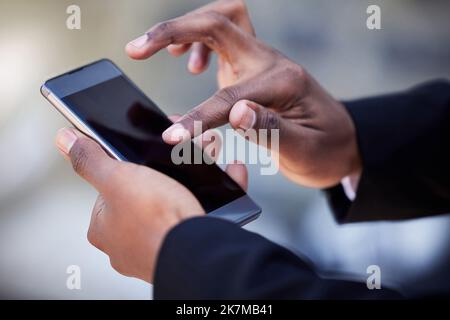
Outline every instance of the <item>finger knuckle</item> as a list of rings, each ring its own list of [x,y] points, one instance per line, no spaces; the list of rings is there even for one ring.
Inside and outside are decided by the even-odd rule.
[[[171,31],[172,25],[171,21],[165,21],[158,23],[155,28],[155,31],[162,33],[169,32],[167,31]]]
[[[119,273],[123,274],[123,268],[121,264],[116,261],[118,260],[111,258],[110,259],[110,264],[113,269]]]
[[[147,32],[152,36],[150,37],[154,38],[155,40],[162,39],[169,39],[170,42],[173,42],[173,38],[174,22],[172,21],[164,21],[154,25],[156,26]]]
[[[112,268],[117,272],[125,276],[131,276],[131,274],[125,266],[121,263],[119,259],[111,258],[110,259],[110,263]]]
[[[220,51],[223,44],[223,35],[227,28],[231,23],[229,19],[224,15],[216,11],[206,11],[208,12],[199,13],[195,14],[195,18],[201,25],[200,32],[202,37],[202,41],[207,47],[211,48],[215,48]]]
[[[203,130],[208,130],[209,128],[208,121],[205,121],[207,116],[202,108],[195,108],[189,112],[184,118],[183,120],[189,122],[201,122]]]
[[[239,99],[240,101],[240,90],[239,88],[234,86],[229,86],[231,87],[226,87],[217,92],[215,96],[216,99],[221,101],[229,105],[234,105]]]
[[[282,71],[284,75],[289,83],[296,83],[303,82],[306,76],[306,72],[304,68],[302,66],[289,62],[287,63],[286,63],[282,69]]]
[[[224,15],[218,12],[214,11],[209,11],[204,13],[206,19],[208,19],[209,24],[211,27],[211,28],[215,30],[215,29],[220,28],[229,23],[229,19]]]
[[[103,197],[99,196],[99,197],[96,202],[92,210],[92,217],[97,218],[104,210],[106,205],[104,199],[103,201]]]
[[[225,35],[231,24],[229,18],[219,12],[213,11],[203,13],[207,22],[206,36],[205,41],[208,46],[216,47],[221,45],[224,33]]]
[[[271,73],[273,80],[277,83],[283,83],[282,90],[285,94],[290,94],[294,92],[299,92],[305,88],[307,77],[307,73],[305,69],[301,66],[291,62],[283,60],[277,64]]]
[[[244,0],[232,0],[232,4],[234,9],[238,12],[243,13],[241,12],[246,12],[247,9],[246,4]]]
[[[98,235],[94,228],[91,226],[90,226],[87,233],[87,239],[89,243],[96,247],[99,247],[99,242]]]
[[[280,125],[280,120],[278,115],[273,112],[267,111],[263,112],[260,119],[260,123],[259,127],[263,129],[267,129],[270,130],[275,129],[279,129]]]
[[[73,169],[78,173],[81,175],[85,174],[89,159],[89,152],[86,147],[87,147],[87,143],[84,139],[80,139],[72,148],[70,152],[71,161]]]

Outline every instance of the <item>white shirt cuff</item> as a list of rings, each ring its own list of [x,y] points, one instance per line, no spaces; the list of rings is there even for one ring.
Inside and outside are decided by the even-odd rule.
[[[349,200],[353,201],[356,197],[356,192],[358,187],[360,176],[361,175],[357,175],[355,176],[348,176],[344,177],[341,181],[342,186],[346,195]]]

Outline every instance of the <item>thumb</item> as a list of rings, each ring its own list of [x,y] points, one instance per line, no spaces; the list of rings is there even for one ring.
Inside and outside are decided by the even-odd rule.
[[[117,162],[107,155],[105,151],[95,142],[74,129],[70,128],[63,128],[58,131],[56,138],[56,145],[66,158],[68,158],[72,164],[73,168],[77,173],[79,175],[93,186],[100,192],[106,188],[108,184],[107,181],[117,163]]]
[[[252,101],[246,100],[241,100],[235,103],[230,111],[229,117],[229,121],[231,125],[234,129],[240,129],[246,131],[250,129],[265,129],[269,130],[273,129],[277,129],[281,130],[281,126],[283,125],[283,119],[276,113]]]
[[[301,149],[305,146],[301,142],[306,133],[302,127],[289,120],[284,118],[279,114],[252,101],[246,100],[240,100],[234,104],[229,114],[229,121],[232,127],[249,140],[270,149],[276,148],[280,151],[284,150],[287,151],[295,149]],[[277,147],[271,144],[276,143]]]

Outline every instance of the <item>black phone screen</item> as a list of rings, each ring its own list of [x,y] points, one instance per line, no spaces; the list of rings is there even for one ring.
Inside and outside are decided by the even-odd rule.
[[[162,141],[161,133],[172,124],[164,113],[148,98],[141,92],[124,76],[117,76],[110,79],[60,98],[64,103],[83,121],[126,160],[153,168],[173,178],[188,188],[196,197],[207,213],[217,209],[245,195],[244,191],[225,173],[217,165],[204,163],[201,164],[174,164],[171,158],[172,147]],[[191,150],[198,148],[192,143]]]

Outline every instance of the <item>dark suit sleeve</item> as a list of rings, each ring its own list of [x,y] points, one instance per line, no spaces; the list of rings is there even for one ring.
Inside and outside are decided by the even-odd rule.
[[[341,185],[325,191],[338,221],[345,222],[379,220],[394,220],[449,213],[450,207],[450,83],[446,81],[433,81],[405,92],[344,103],[355,124],[359,148],[362,159],[363,169],[355,200],[351,203],[345,196]]]
[[[318,277],[306,263],[289,251],[256,234],[244,230],[232,223],[218,218],[202,217],[188,220],[180,224],[170,231],[163,244],[158,258],[154,281],[154,299],[347,299],[401,298],[401,296],[385,288],[378,290],[369,290],[365,283],[361,283],[349,281],[327,280]]]

